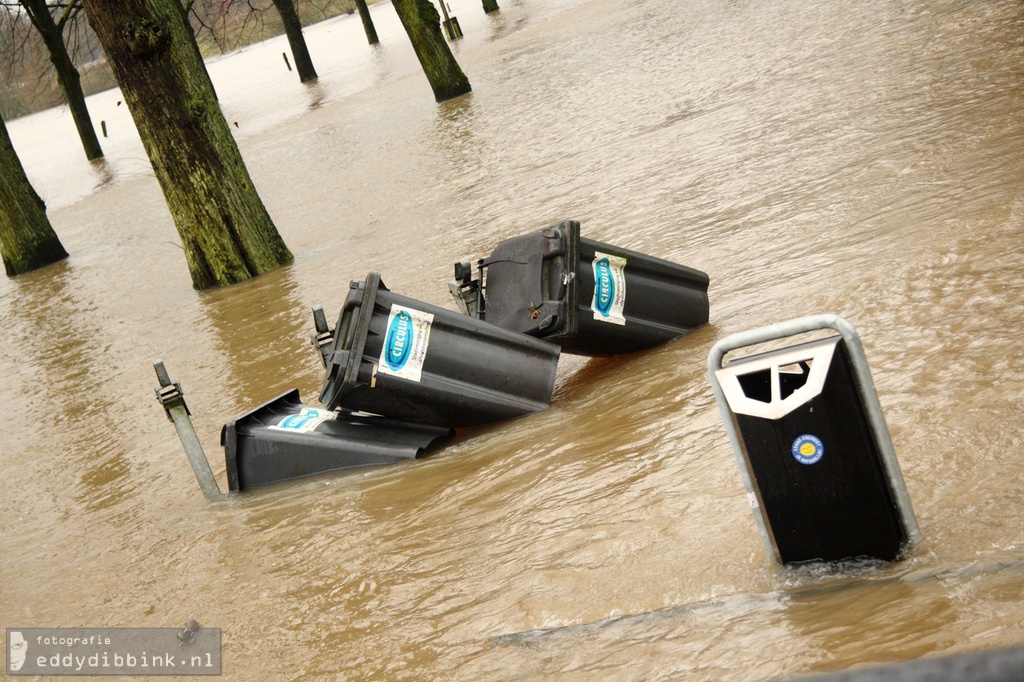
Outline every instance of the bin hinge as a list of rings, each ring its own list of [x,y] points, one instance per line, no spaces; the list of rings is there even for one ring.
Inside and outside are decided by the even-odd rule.
[[[478,279],[472,279],[472,266],[468,260],[463,260],[454,264],[454,278],[448,281],[449,290],[461,313],[479,319],[484,319],[485,315],[484,280],[484,259],[478,259]]]
[[[310,333],[310,342],[317,352],[323,364],[326,368],[328,364],[329,348],[333,341],[334,330],[329,327],[322,306],[317,305],[312,308],[316,332]]]

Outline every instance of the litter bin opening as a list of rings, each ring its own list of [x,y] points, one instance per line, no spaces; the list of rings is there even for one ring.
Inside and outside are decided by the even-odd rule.
[[[737,378],[744,394],[750,399],[770,404],[773,377],[770,369],[764,369],[747,374],[739,375]],[[798,389],[806,385],[810,370],[810,366],[813,361],[809,360],[791,364],[778,368],[779,395],[783,400],[790,396]]]
[[[817,396],[821,393],[836,346],[841,340],[841,336],[832,336],[791,347],[774,350],[731,360],[722,368],[715,372],[729,406],[734,413],[770,419],[779,419]]]

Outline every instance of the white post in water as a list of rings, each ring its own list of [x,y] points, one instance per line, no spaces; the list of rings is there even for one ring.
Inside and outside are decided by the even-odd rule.
[[[204,451],[192,424],[180,385],[172,382],[162,361],[158,359],[152,362],[161,386],[156,389],[157,398],[166,411],[168,418],[174,425],[201,489],[208,501],[219,499],[222,495]]]

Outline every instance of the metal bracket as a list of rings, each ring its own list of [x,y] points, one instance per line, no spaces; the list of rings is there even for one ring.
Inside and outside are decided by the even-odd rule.
[[[172,381],[162,361],[158,359],[152,362],[161,386],[155,389],[157,399],[163,407],[168,418],[174,425],[200,487],[208,501],[221,498],[221,493],[207,458],[190,419],[190,412],[185,402],[180,384]]]
[[[190,416],[191,413],[185,401],[182,388],[179,383],[171,381],[165,368],[162,362],[158,360],[154,363],[154,367],[161,385],[155,389],[157,399],[164,408],[168,420],[174,422],[171,413],[172,408],[179,407],[184,407],[186,414]]]

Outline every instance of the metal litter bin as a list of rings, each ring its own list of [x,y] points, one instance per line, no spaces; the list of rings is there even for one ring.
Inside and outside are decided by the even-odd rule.
[[[560,349],[554,344],[500,328],[461,314],[389,292],[377,273],[371,273],[364,282],[353,282],[334,330],[328,328],[321,308],[313,309],[317,332],[313,339],[326,368],[325,383],[319,400],[330,409],[339,407],[413,421],[450,426],[465,426],[501,421],[546,409],[551,399]]]
[[[570,220],[499,243],[490,256],[479,261],[479,275],[474,281],[468,260],[455,264],[455,277],[448,286],[463,312],[503,328],[535,336],[559,344],[565,352],[589,356],[610,356],[660,345],[708,322],[709,314],[707,273],[637,252],[581,237],[579,222]]]
[[[717,342],[709,354],[709,374],[767,551],[782,564],[862,558],[895,560],[919,538],[919,531],[859,338],[847,321],[833,315],[816,315],[730,336]],[[723,361],[727,353],[820,330],[839,332],[823,338]]]
[[[242,416],[230,421],[221,430],[221,444],[224,448],[229,489],[235,491],[345,468],[394,463],[418,458],[434,443],[452,434],[450,428],[413,423],[371,415],[338,412],[302,404],[298,390],[291,390]]]

